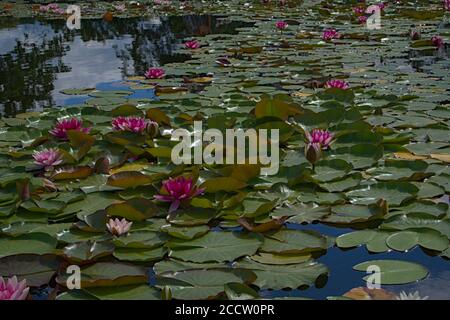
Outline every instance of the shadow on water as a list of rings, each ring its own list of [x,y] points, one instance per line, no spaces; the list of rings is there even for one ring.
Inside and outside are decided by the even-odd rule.
[[[174,62],[182,62],[188,59],[190,55],[175,53],[176,49],[185,38],[210,34],[234,34],[237,28],[252,24],[233,21],[207,15],[197,16],[190,15],[173,17],[114,19],[111,23],[100,19],[83,20],[81,29],[70,31],[66,26],[64,20],[39,21],[34,19],[22,19],[0,18],[0,115],[11,116],[29,110],[40,111],[46,107],[77,103],[83,100],[79,97],[70,97],[62,95],[59,91],[67,88],[96,87],[98,83],[111,83],[125,78],[131,75],[141,75],[148,67]]]
[[[418,282],[402,285],[381,286],[384,289],[398,294],[402,291],[409,292],[419,291],[421,296],[427,296],[431,299],[439,299],[446,300],[450,299],[450,290],[448,286],[450,282],[450,272],[448,268],[448,261],[438,256],[430,257],[417,246],[407,253],[394,251],[383,253],[373,254],[368,252],[364,246],[361,247],[345,250],[334,247],[329,248],[326,254],[319,258],[317,261],[329,266],[329,274],[326,282],[317,287],[310,287],[306,291],[300,290],[276,290],[272,291],[266,290],[261,292],[262,296],[266,298],[285,297],[297,297],[317,299],[325,299],[330,296],[339,296],[356,287],[365,287],[366,283],[363,279],[366,273],[353,270],[353,266],[366,261],[387,259],[400,260],[414,262],[421,264],[429,270],[429,274],[427,278]],[[354,230],[346,228],[337,228],[321,224],[311,224],[307,225],[289,224],[288,228],[299,230],[314,230],[326,235],[335,237]]]

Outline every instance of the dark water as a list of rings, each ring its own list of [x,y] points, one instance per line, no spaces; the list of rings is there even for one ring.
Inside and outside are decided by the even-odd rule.
[[[121,19],[114,19],[111,23],[100,19],[92,19],[82,20],[81,29],[72,31],[67,28],[65,20],[40,21],[33,19],[0,18],[0,115],[11,116],[29,110],[41,111],[44,107],[72,104],[82,102],[82,98],[60,94],[61,89],[104,86],[102,89],[115,89],[122,84],[117,82],[131,75],[141,75],[150,67],[172,62],[184,61],[190,57],[175,52],[183,38],[213,34],[228,34],[235,33],[236,28],[249,25],[248,23],[230,22],[223,17],[197,16]]]

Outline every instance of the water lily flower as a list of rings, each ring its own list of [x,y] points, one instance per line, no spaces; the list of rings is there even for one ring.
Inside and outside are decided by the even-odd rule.
[[[114,5],[114,8],[116,11],[123,12],[126,10],[126,7],[124,3],[116,5]]]
[[[0,300],[24,300],[27,298],[29,291],[29,287],[27,287],[25,279],[19,282],[16,276],[14,276],[8,279],[7,280],[0,276]]]
[[[49,131],[51,135],[61,140],[68,140],[67,131],[72,130],[79,131],[85,133],[87,133],[92,129],[90,128],[83,127],[83,121],[74,117],[73,118],[58,120],[53,129]]]
[[[305,132],[306,138],[308,143],[311,144],[319,144],[321,148],[321,149],[325,150],[328,149],[331,143],[334,138],[334,135],[327,130],[318,129],[314,129],[310,132]]]
[[[379,8],[381,11],[385,9],[386,5],[386,4],[382,2],[377,4],[376,4]]]
[[[418,291],[416,291],[413,293],[407,293],[404,291],[403,291],[399,293],[399,294],[396,298],[396,300],[427,300],[428,298],[428,296],[421,297]]]
[[[368,17],[363,15],[358,17],[358,20],[361,24],[365,24],[367,21]]]
[[[56,3],[51,3],[47,5],[48,8],[54,10],[59,8],[59,5]]]
[[[125,116],[120,116],[113,119],[111,123],[114,131],[127,131],[137,133],[143,133],[147,128],[150,125],[154,126],[156,123],[142,117],[133,116],[123,117]]]
[[[128,233],[133,223],[128,221],[124,218],[120,220],[118,218],[112,219],[112,218],[106,223],[107,228],[112,235],[119,236],[123,235]]]
[[[54,148],[52,149],[44,149],[40,151],[35,151],[32,156],[33,156],[35,164],[39,166],[40,168],[44,168],[45,171],[50,171],[52,170],[54,166],[61,164],[63,162],[62,157],[62,156],[58,150],[58,149]]]
[[[187,178],[180,176],[175,178],[171,178],[163,182],[162,191],[160,195],[155,195],[155,199],[160,201],[167,202],[171,202],[169,213],[176,211],[181,204],[188,201],[194,197],[203,193],[204,189],[197,188],[193,183],[192,178]]]
[[[308,143],[305,147],[305,151],[304,151],[306,159],[311,163],[314,164],[322,157],[322,149],[320,143]]]
[[[442,38],[443,37],[437,36],[433,36],[431,39],[432,44],[436,47],[439,48],[443,47],[444,46],[444,42]]]
[[[421,38],[421,34],[419,30],[413,29],[410,32],[410,38],[413,40],[419,40]]]
[[[450,11],[450,0],[444,0],[443,2],[443,6],[446,11]]]
[[[288,24],[284,21],[277,21],[275,24],[276,28],[280,30],[283,30],[287,28],[288,26]]]
[[[200,47],[200,43],[196,40],[192,40],[185,42],[185,44],[184,44],[186,48],[191,49],[196,49]]]
[[[326,82],[325,85],[326,88],[336,88],[340,89],[345,90],[349,88],[349,84],[346,81],[342,80],[330,80]]]
[[[149,136],[153,138],[158,136],[159,134],[159,127],[158,123],[154,121],[148,120],[146,130],[149,135]]]
[[[365,8],[363,7],[357,6],[359,7],[353,7],[353,11],[356,15],[360,16],[358,15],[363,15],[365,11]]]
[[[150,68],[145,72],[144,76],[148,79],[161,79],[165,76],[165,72],[164,69],[160,68]]]
[[[58,14],[62,15],[66,13],[66,10],[62,8],[57,8],[53,10],[55,11],[54,12]]]
[[[334,39],[338,39],[342,36],[334,29],[328,29],[324,31],[322,35],[322,39],[325,41],[328,41]]]

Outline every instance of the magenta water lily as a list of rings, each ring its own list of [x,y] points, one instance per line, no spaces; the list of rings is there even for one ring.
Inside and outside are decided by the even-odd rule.
[[[283,30],[287,28],[288,27],[288,23],[287,23],[284,21],[277,21],[275,24],[276,28],[280,30]]]
[[[113,130],[118,131],[127,131],[137,133],[142,133],[149,129],[157,128],[159,126],[156,122],[146,119],[142,117],[133,116],[123,117],[125,116],[120,116],[113,119],[111,125],[112,123]]]
[[[70,130],[79,131],[84,133],[88,133],[91,129],[92,128],[83,127],[83,121],[80,119],[73,117],[74,118],[64,119],[58,120],[53,129],[49,131],[51,135],[61,140],[66,140],[68,139],[67,132]]]
[[[434,46],[438,48],[440,48],[444,47],[444,42],[442,38],[443,37],[437,36],[433,36],[431,39],[431,41],[433,45]]]
[[[200,47],[200,43],[196,40],[188,40],[190,41],[186,41],[184,45],[185,45],[186,48],[191,49],[198,49]]]
[[[341,38],[341,34],[334,29],[328,29],[324,31],[322,35],[322,39],[326,41],[329,41],[333,39],[337,39]]]
[[[128,221],[124,218],[120,220],[118,218],[112,219],[112,218],[107,222],[106,226],[108,230],[112,235],[119,236],[124,235],[128,233],[133,223],[129,221]]]
[[[4,278],[0,276],[0,300],[25,300],[27,297],[29,292],[29,288],[26,284],[26,280],[25,279],[19,282],[16,276],[9,278]]]
[[[360,16],[359,15],[358,20],[361,24],[365,24],[367,22],[368,18],[369,17],[362,15],[364,16]]]
[[[444,0],[443,3],[444,10],[449,11],[450,11],[450,0]]]
[[[155,68],[150,68],[144,73],[145,78],[150,79],[160,79],[164,78],[165,74],[165,72],[163,68],[159,68],[153,67]]]
[[[328,149],[330,145],[334,138],[333,134],[327,130],[319,129],[313,129],[313,130],[309,132],[305,132],[306,138],[308,143],[313,144],[319,144],[322,150],[323,149]]]
[[[40,151],[35,151],[32,156],[33,156],[35,164],[46,171],[50,171],[53,170],[54,166],[56,166],[62,163],[63,162],[62,157],[62,156],[56,147],[51,149],[44,149]]]
[[[365,8],[363,7],[357,6],[359,7],[355,7],[354,6],[353,11],[357,16],[363,15],[365,12]]]
[[[203,193],[205,189],[197,188],[194,184],[192,178],[185,178],[184,176],[180,176],[175,178],[171,178],[163,182],[161,194],[155,195],[155,199],[165,202],[171,202],[169,213],[176,211],[182,203],[186,203],[191,199]]]
[[[349,84],[346,81],[342,80],[330,80],[326,82],[325,85],[326,88],[336,88],[340,89],[345,90],[349,88]]]

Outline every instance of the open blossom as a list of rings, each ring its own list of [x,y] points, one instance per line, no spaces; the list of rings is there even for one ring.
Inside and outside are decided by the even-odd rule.
[[[330,80],[326,82],[325,85],[326,88],[336,88],[344,90],[349,88],[349,84],[345,81],[341,80]]]
[[[186,41],[184,45],[185,45],[186,48],[191,49],[196,49],[200,47],[200,43],[196,40],[189,40],[191,41]]]
[[[145,72],[144,76],[148,79],[160,79],[164,77],[165,76],[165,72],[164,69],[160,68],[150,68]]]
[[[119,236],[123,235],[128,233],[133,223],[128,221],[124,218],[121,220],[117,219],[119,218],[112,219],[112,218],[106,223],[107,228],[112,235]]]
[[[443,2],[443,6],[446,11],[450,11],[450,0],[444,0]]]
[[[32,156],[33,156],[35,164],[39,166],[40,168],[44,168],[47,172],[53,169],[53,167],[62,163],[62,156],[59,152],[58,149],[54,148],[56,149],[46,149],[39,151],[35,151]]]
[[[360,16],[358,15],[363,15],[365,11],[365,8],[363,7],[359,7],[359,6],[357,7],[353,7],[353,11],[356,15]]]
[[[283,30],[287,28],[288,26],[288,24],[284,21],[277,21],[275,24],[276,28],[280,30]]]
[[[187,178],[180,176],[175,178],[171,178],[168,180],[163,182],[162,191],[160,195],[155,195],[155,199],[165,202],[171,202],[169,213],[177,210],[181,203],[188,201],[194,197],[203,193],[204,189],[197,188],[193,183],[192,178]]]
[[[381,11],[385,9],[386,5],[386,4],[382,2],[377,4],[376,4],[379,8]]]
[[[328,148],[334,137],[334,135],[327,130],[318,129],[314,129],[310,132],[306,132],[306,138],[309,144],[310,143],[314,144],[316,143],[320,145],[321,149],[328,149]]]
[[[66,13],[66,10],[62,8],[61,9],[57,3],[51,3],[47,5],[42,5],[39,7],[39,11],[46,13],[44,12],[56,13],[61,15]]]
[[[439,48],[443,47],[444,46],[444,42],[442,38],[443,37],[437,36],[433,36],[431,39],[432,44],[436,47]]]
[[[412,293],[406,293],[405,291],[401,291],[397,297],[396,295],[396,300],[427,300],[428,298],[428,296],[421,297],[418,291],[416,291]]]
[[[360,16],[359,15],[358,20],[361,24],[365,24],[367,21],[368,17],[363,15],[364,16]]]
[[[114,8],[116,11],[123,12],[126,10],[126,7],[124,3],[118,5],[114,5]]]
[[[130,116],[127,117],[121,116],[113,119],[112,124],[113,130],[118,131],[127,131],[137,133],[142,133],[150,126],[157,126],[157,123],[142,117]]]
[[[328,29],[323,32],[322,37],[323,40],[328,41],[334,39],[338,39],[342,36],[334,29]]]
[[[74,117],[73,118],[67,119],[58,120],[55,126],[51,131],[50,129],[50,134],[57,138],[62,140],[66,140],[68,139],[67,135],[67,131],[72,130],[79,131],[84,133],[88,133],[89,132],[91,128],[89,128],[83,127],[83,121]]]
[[[25,279],[19,282],[16,276],[14,276],[8,279],[7,280],[0,276],[0,300],[24,300],[28,297],[29,287],[27,287]]]

